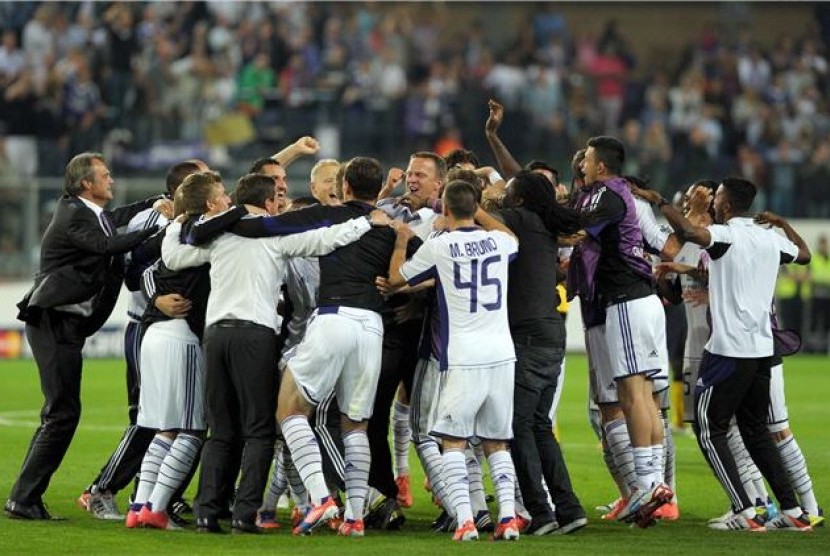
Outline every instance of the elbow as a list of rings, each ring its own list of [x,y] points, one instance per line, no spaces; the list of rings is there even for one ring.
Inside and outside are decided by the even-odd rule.
[[[811,261],[811,254],[809,250],[804,250],[799,252],[799,254],[795,261],[798,265],[808,265]]]

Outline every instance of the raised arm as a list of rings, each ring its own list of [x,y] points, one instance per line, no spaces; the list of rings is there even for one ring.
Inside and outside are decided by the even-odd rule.
[[[504,177],[509,179],[523,169],[503,143],[497,133],[504,117],[504,111],[503,106],[491,98],[488,102],[489,111],[489,115],[485,125],[485,133],[488,142]]]
[[[310,156],[319,152],[320,146],[315,138],[308,136],[304,136],[272,156],[272,158],[285,168],[293,162],[303,156]]]
[[[394,226],[396,233],[396,239],[394,249],[390,261],[388,281],[388,285],[394,289],[405,285],[407,281],[400,272],[401,268],[406,261],[409,242],[415,235],[411,228],[405,224],[397,222]]]
[[[518,241],[518,239],[511,229],[503,222],[480,207],[479,207],[474,217],[477,223],[482,226],[485,230],[489,231],[496,230],[501,231],[511,236]]]
[[[786,236],[798,249],[798,254],[793,262],[797,264],[804,265],[809,264],[811,260],[811,252],[805,241],[801,237],[790,225],[784,218],[768,211],[766,211],[757,215],[755,219],[756,223],[763,224],[768,224],[780,228]]]
[[[666,218],[680,241],[684,242],[688,241],[707,248],[711,242],[711,234],[707,228],[696,226],[684,217],[683,214],[657,192],[653,190],[644,190],[632,185],[631,188],[633,194],[656,206]],[[699,191],[705,194],[702,190],[695,191],[694,195],[697,195]]]

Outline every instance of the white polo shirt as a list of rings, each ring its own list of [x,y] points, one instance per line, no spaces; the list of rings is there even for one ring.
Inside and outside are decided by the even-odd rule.
[[[773,230],[755,224],[751,218],[738,217],[730,219],[725,225],[713,225],[708,228],[711,235],[711,243],[706,248],[711,260],[709,264],[709,286],[712,333],[705,349],[714,354],[738,358],[756,358],[772,356],[774,347],[770,319],[771,307],[779,265],[792,262],[798,256],[798,248],[789,240]]]

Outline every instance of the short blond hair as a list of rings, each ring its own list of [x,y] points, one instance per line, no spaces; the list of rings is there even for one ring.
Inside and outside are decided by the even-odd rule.
[[[316,176],[322,168],[330,166],[340,166],[340,162],[335,159],[320,159],[312,168],[310,174],[310,180],[314,183]]]

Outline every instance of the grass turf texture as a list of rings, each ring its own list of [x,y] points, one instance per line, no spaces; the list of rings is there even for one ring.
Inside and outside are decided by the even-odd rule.
[[[259,552],[317,554],[441,554],[451,550],[466,554],[486,549],[488,554],[714,554],[830,554],[830,528],[817,529],[813,534],[725,532],[708,530],[705,520],[723,513],[729,504],[701,455],[693,436],[676,436],[681,521],[661,524],[648,530],[631,529],[625,524],[602,522],[593,507],[610,501],[617,496],[586,418],[586,363],[583,356],[568,356],[567,377],[558,416],[563,448],[577,494],[586,508],[590,522],[587,528],[570,536],[524,537],[517,543],[474,543],[462,546],[452,543],[448,535],[431,533],[427,528],[437,513],[422,488],[423,476],[413,450],[409,459],[416,505],[405,512],[408,520],[401,532],[368,531],[364,539],[339,538],[326,529],[305,538],[292,537],[288,527],[261,536],[199,535],[191,531],[181,533],[146,530],[126,530],[121,523],[99,521],[77,509],[74,502],[118,443],[126,418],[123,362],[92,360],[85,364],[83,384],[84,407],[81,423],[66,457],[44,497],[52,513],[69,519],[59,523],[21,522],[0,517],[0,554],[105,553],[180,554],[184,553],[229,554]],[[819,501],[830,511],[830,438],[825,431],[830,420],[830,358],[800,356],[784,361],[791,423],[807,461]],[[0,402],[0,493],[4,500],[15,478],[34,429],[42,400],[34,362],[0,362],[0,380],[4,387]],[[124,510],[127,492],[119,495],[119,506]],[[187,496],[193,500],[195,483]],[[281,511],[283,524],[288,517]]]

